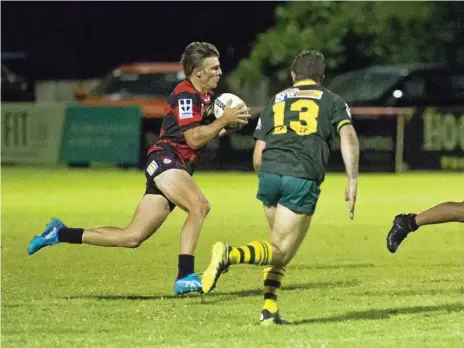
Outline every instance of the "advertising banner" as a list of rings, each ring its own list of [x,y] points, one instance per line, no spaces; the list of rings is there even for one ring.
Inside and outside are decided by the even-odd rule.
[[[65,110],[65,104],[57,103],[3,103],[1,107],[1,126],[2,140],[1,147],[2,163],[46,164],[50,164],[57,163],[61,141]]]
[[[360,171],[367,172],[395,172],[396,139],[397,131],[396,117],[381,116],[377,117],[373,115],[370,117],[358,117],[353,114],[353,123],[358,136],[360,151],[359,165]],[[333,171],[344,171],[344,164],[340,149],[340,138],[336,137],[333,141],[330,156],[328,170]]]
[[[448,107],[418,109],[411,119],[405,123],[405,136],[404,159],[410,170],[451,170],[464,171],[464,108],[456,108]]]
[[[141,116],[139,107],[114,107],[98,106],[94,107],[88,106],[73,105],[66,108],[66,116],[63,129],[62,147],[60,153],[59,162],[64,163],[86,163],[95,162],[111,164],[137,164],[139,159],[140,140],[141,128]]]

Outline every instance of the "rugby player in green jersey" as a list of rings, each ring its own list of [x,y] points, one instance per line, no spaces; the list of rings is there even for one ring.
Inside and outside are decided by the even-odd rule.
[[[309,228],[310,222],[316,207],[329,158],[331,142],[335,136],[339,135],[341,139],[341,151],[345,166],[348,181],[344,199],[349,202],[349,219],[354,217],[357,188],[359,153],[358,139],[353,126],[349,108],[342,98],[321,85],[325,70],[325,59],[322,53],[315,51],[302,51],[293,61],[291,72],[293,86],[273,96],[262,113],[254,135],[256,142],[253,157],[253,163],[259,177],[258,199],[263,202],[265,213],[271,232],[270,241],[254,241],[242,247],[233,247],[222,242],[216,243],[213,247],[211,262],[202,276],[202,291],[207,293],[214,289],[219,276],[232,264],[252,264],[266,266],[264,272],[264,303],[260,320],[262,324],[288,324],[279,314],[276,293],[286,272],[285,268],[295,255]]]

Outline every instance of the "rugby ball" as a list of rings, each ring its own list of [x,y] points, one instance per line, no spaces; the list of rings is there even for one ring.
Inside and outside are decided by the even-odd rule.
[[[216,118],[217,118],[221,117],[224,112],[226,105],[229,101],[230,100],[232,100],[231,105],[230,103],[229,107],[234,107],[242,103],[245,104],[245,102],[239,97],[238,96],[231,93],[224,93],[220,95],[215,99],[214,104],[213,111]],[[244,126],[244,124],[238,124],[234,125],[230,125],[228,128],[238,129]]]

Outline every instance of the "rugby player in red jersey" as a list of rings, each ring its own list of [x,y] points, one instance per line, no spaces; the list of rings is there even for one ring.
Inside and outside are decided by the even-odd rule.
[[[78,244],[89,244],[98,246],[136,248],[158,230],[177,205],[188,214],[182,229],[180,239],[180,251],[178,263],[178,272],[174,285],[174,294],[183,294],[194,291],[201,292],[201,280],[199,275],[194,273],[194,253],[203,223],[210,210],[210,204],[192,177],[200,149],[224,132],[226,126],[239,123],[246,124],[249,116],[248,108],[243,104],[233,107],[226,107],[223,115],[208,124],[206,115],[212,103],[212,89],[216,88],[222,73],[219,60],[219,53],[214,45],[204,42],[193,42],[186,47],[181,60],[187,79],[178,84],[168,99],[161,129],[160,140],[149,149],[145,168],[146,184],[146,191],[137,208],[131,222],[125,228],[102,226],[88,229],[67,227],[61,220],[54,218],[48,223],[45,230],[41,235],[35,236],[29,245],[27,252],[31,255],[44,247],[62,242]]]

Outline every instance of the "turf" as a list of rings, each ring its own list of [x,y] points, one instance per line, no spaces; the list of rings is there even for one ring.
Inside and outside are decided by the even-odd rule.
[[[177,209],[163,227],[138,249],[105,248],[64,244],[44,249],[32,256],[26,256],[27,244],[34,234],[40,233],[49,217],[57,216],[73,227],[88,227],[107,224],[121,226],[127,225],[144,190],[144,177],[142,172],[105,169],[84,169],[3,167],[2,172],[2,347],[257,347],[270,346],[293,347],[464,347],[464,227],[459,224],[429,226],[410,236],[395,255],[389,254],[385,246],[385,238],[395,213],[419,211],[442,201],[463,199],[462,174],[415,173],[402,175],[366,174],[361,176],[355,221],[348,220],[348,208],[343,199],[345,179],[341,174],[328,174],[310,231],[299,252],[289,267],[279,299],[282,315],[294,323],[286,327],[260,327],[258,322],[262,301],[262,270],[255,266],[236,266],[220,280],[216,291],[206,296],[173,297],[172,288],[176,270],[180,230],[185,214]],[[257,179],[253,174],[233,173],[197,173],[196,178],[212,205],[212,211],[205,224],[196,254],[197,271],[204,269],[208,263],[211,245],[218,240],[239,244],[267,238],[268,230],[261,206],[255,197]]]

